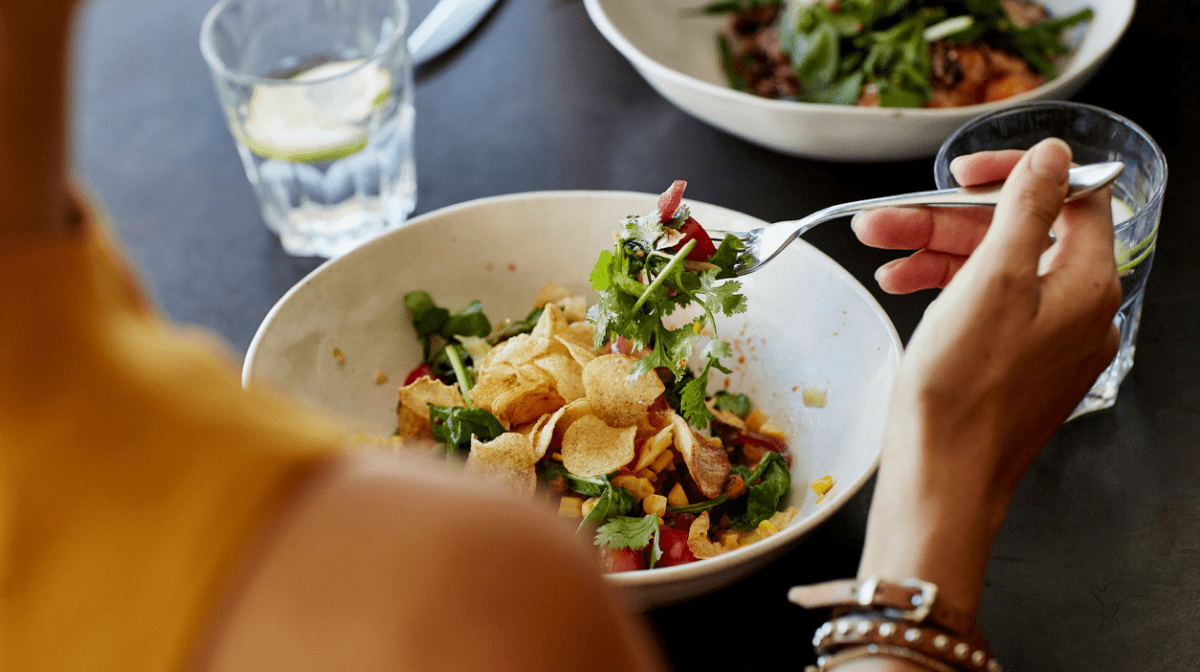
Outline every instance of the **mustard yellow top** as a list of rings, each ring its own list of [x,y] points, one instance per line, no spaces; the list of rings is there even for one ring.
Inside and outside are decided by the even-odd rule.
[[[233,362],[206,336],[167,325],[146,308],[136,287],[94,226],[76,239],[0,244],[0,670],[88,672],[178,670],[186,664],[223,581],[246,550],[249,541],[309,470],[339,450],[340,430],[267,393],[241,390]]]

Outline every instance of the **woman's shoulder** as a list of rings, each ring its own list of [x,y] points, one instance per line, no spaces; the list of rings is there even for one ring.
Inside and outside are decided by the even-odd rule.
[[[272,666],[294,670],[339,668],[363,670],[446,669],[547,669],[556,666],[590,669],[652,669],[654,659],[643,629],[635,627],[621,598],[604,582],[590,551],[539,503],[515,500],[508,493],[419,459],[373,452],[348,454],[317,474],[283,512],[231,590],[208,638],[202,670],[244,669],[245,661],[271,658]]]

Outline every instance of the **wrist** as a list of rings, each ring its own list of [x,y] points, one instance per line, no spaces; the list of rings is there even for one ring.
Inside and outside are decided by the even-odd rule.
[[[893,580],[913,578],[937,584],[941,601],[962,613],[976,615],[992,544],[1003,523],[1009,497],[984,484],[989,481],[987,467],[971,460],[955,459],[942,450],[930,449],[927,439],[897,445],[897,437],[889,435],[876,483],[858,577],[876,576]],[[976,451],[962,449],[957,455],[980,454]]]

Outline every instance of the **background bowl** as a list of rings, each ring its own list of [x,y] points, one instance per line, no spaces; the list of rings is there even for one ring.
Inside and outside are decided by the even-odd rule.
[[[584,0],[589,15],[600,32],[661,95],[690,115],[745,140],[789,155],[835,161],[904,160],[932,156],[946,136],[971,118],[1016,103],[1037,100],[1070,98],[1098,71],[1132,19],[1136,0],[1042,0],[1054,15],[1062,15],[1088,5],[1096,12],[1073,56],[1058,78],[1032,91],[998,102],[950,109],[867,108],[770,100],[730,89],[721,70],[716,49],[716,33],[727,17],[696,17],[683,11],[707,4],[706,0]]]
[[[611,246],[616,225],[623,216],[653,211],[657,195],[588,191],[532,193],[482,199],[432,212],[321,266],[290,290],[268,314],[249,347],[243,374],[244,385],[270,381],[349,418],[363,432],[385,435],[395,431],[396,388],[422,355],[401,297],[410,290],[425,289],[442,305],[456,311],[478,298],[492,322],[506,317],[523,318],[540,288],[550,280],[594,298],[586,279],[601,250]],[[610,581],[627,589],[636,605],[648,609],[695,597],[734,582],[781,555],[844,504],[873,472],[879,456],[885,411],[902,347],[889,318],[866,290],[846,270],[808,244],[797,240],[766,268],[744,279],[749,312],[718,323],[722,336],[733,343],[738,355],[728,389],[747,393],[788,434],[793,460],[792,504],[801,510],[789,527],[766,540],[711,559],[682,566],[612,575]],[[729,210],[688,200],[696,219],[714,228],[743,229],[763,225],[762,221]],[[808,483],[829,474],[836,485],[819,506]],[[800,397],[807,386],[827,392],[825,408],[805,408]],[[374,384],[381,369],[393,382]],[[336,347],[346,358],[340,366],[332,354]],[[726,384],[718,373],[713,387]]]

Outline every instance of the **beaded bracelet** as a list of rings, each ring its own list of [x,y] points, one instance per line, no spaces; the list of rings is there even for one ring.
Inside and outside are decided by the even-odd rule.
[[[823,656],[818,659],[816,666],[807,666],[804,672],[829,672],[840,665],[855,660],[874,657],[887,657],[899,659],[914,663],[935,672],[957,672],[956,668],[949,667],[936,660],[902,647],[898,647],[874,644],[854,647],[829,656]]]
[[[833,618],[816,631],[813,641],[814,648],[821,655],[836,653],[846,649],[874,645],[893,649],[900,648],[911,652],[925,659],[937,661],[945,669],[963,672],[1002,672],[1002,667],[981,642],[969,642],[936,628],[887,618],[874,614],[860,613]]]
[[[912,578],[888,582],[877,576],[861,580],[845,580],[792,588],[789,592],[789,600],[807,608],[832,607],[834,616],[814,634],[813,645],[819,657],[817,667],[809,667],[814,672],[824,672],[849,661],[867,657],[901,658],[936,672],[1002,672],[1002,667],[988,649],[985,639],[977,629],[972,615],[957,611],[939,601],[937,585]]]

